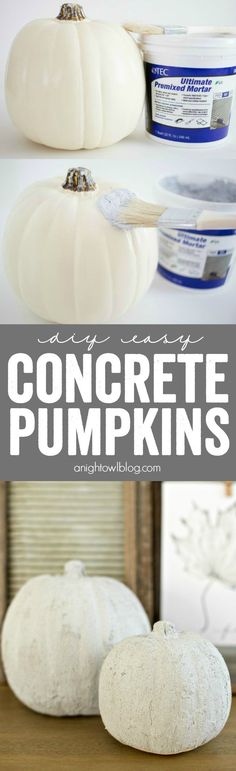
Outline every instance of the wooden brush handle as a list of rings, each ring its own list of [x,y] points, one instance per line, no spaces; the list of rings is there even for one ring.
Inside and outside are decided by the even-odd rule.
[[[225,494],[227,497],[231,497],[233,493],[233,482],[231,481],[225,481],[224,484],[225,490]]]
[[[141,35],[144,34],[160,35],[164,34],[164,27],[153,25],[138,24],[136,23],[128,22],[124,24],[123,23],[123,28],[127,31],[132,33]]]

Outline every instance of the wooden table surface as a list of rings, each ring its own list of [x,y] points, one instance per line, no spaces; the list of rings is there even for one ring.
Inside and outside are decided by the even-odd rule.
[[[224,730],[217,738],[198,750],[175,756],[160,756],[147,754],[122,745],[114,740],[105,730],[99,717],[73,718],[58,718],[44,717],[29,710],[17,701],[7,686],[0,686],[0,771],[154,771],[206,771],[236,771],[236,696],[234,700],[230,718]]]

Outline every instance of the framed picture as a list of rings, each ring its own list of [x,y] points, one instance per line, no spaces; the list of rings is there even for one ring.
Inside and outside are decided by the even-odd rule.
[[[212,482],[169,482],[162,485],[161,545],[160,612],[162,618],[171,619],[178,628],[188,628],[211,640],[224,655],[231,673],[234,690],[236,690],[236,510],[236,483]]]

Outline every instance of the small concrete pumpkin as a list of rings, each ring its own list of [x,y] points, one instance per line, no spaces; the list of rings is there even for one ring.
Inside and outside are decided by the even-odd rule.
[[[99,685],[99,705],[103,722],[110,734],[122,743],[150,753],[165,754],[175,754],[194,749],[214,738],[222,729],[229,715],[231,703],[231,689],[229,673],[223,658],[213,644],[197,635],[188,633],[178,633],[171,624],[159,621],[148,635],[130,638],[116,645],[108,655],[102,667]]]
[[[66,182],[60,178],[45,180],[32,185],[23,192],[13,209],[7,221],[3,248],[8,278],[16,293],[35,314],[51,322],[78,324],[112,322],[135,304],[147,290],[155,274],[158,256],[158,242],[156,229],[142,228],[128,230],[117,228],[107,221],[98,208],[98,198],[113,188],[106,182],[95,183],[88,168],[69,169]]]
[[[64,3],[57,18],[34,20],[22,28],[14,40],[9,57],[6,75],[6,102],[11,119],[26,137],[33,141],[47,146],[68,150],[89,149],[111,145],[130,134],[136,127],[142,111],[145,95],[145,82],[142,58],[138,46],[130,34],[120,26],[87,19],[81,6],[73,3]]]
[[[99,713],[98,700],[98,686],[99,672],[104,658],[115,643],[132,634],[145,633],[151,628],[144,609],[135,595],[122,583],[107,577],[91,577],[85,575],[83,563],[73,561],[66,564],[64,576],[55,576],[43,575],[30,579],[19,591],[9,607],[4,621],[2,635],[2,656],[5,673],[9,684],[16,696],[27,706],[40,713],[57,716],[68,715],[94,715]]]

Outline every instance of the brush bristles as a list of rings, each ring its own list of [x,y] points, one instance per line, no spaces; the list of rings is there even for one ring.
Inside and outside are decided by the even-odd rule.
[[[166,207],[161,207],[155,204],[145,202],[137,198],[132,199],[134,200],[130,200],[126,206],[121,206],[119,213],[118,221],[125,225],[131,225],[143,227],[153,227],[158,224],[159,218],[164,211]]]

